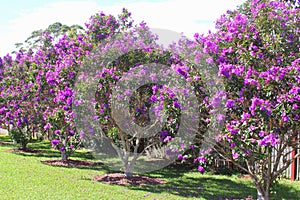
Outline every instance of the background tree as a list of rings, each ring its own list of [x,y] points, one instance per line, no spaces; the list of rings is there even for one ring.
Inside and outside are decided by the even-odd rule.
[[[42,38],[42,34],[43,35],[47,33],[52,37],[54,38],[54,41],[56,41],[65,34],[74,32],[79,33],[83,33],[84,31],[83,27],[82,27],[78,25],[74,25],[68,26],[63,24],[59,22],[54,22],[56,23],[51,24],[45,29],[41,29],[33,31],[29,37],[23,42],[25,43],[16,43],[15,46],[18,49],[23,51],[24,52],[30,49],[35,50],[41,45]],[[16,51],[12,52],[16,54]]]

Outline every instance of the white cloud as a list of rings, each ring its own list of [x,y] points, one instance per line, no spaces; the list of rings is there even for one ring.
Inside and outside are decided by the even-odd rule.
[[[161,28],[170,29],[174,31],[181,32],[189,36],[193,35],[195,32],[206,33],[209,29],[213,29],[214,25],[213,21],[217,19],[220,15],[226,12],[226,10],[234,8],[241,3],[245,1],[243,0],[232,1],[228,0],[224,1],[216,0],[188,0],[184,1],[180,0],[171,0],[169,1],[152,3],[148,2],[149,3],[142,2],[131,4],[126,7],[133,11],[133,16],[135,16],[139,19],[144,19],[148,23],[150,27],[157,28]],[[201,22],[203,23],[196,23]]]
[[[22,10],[16,18],[10,22],[10,26],[7,29],[6,34],[1,37],[6,39],[4,40],[0,40],[0,47],[1,45],[0,55],[4,55],[8,52],[11,52],[14,48],[14,44],[18,42],[22,42],[31,35],[31,32],[35,30],[47,28],[47,26],[55,22],[60,22],[64,24],[70,25],[77,24],[83,25],[87,21],[91,15],[95,13],[100,9],[99,5],[95,2],[91,1],[76,1],[72,2],[59,2],[46,5],[37,9]]]
[[[152,28],[167,29],[181,33],[182,32],[186,35],[191,37],[195,32],[206,33],[209,29],[214,30],[214,25],[213,21],[217,19],[222,14],[226,12],[226,10],[234,8],[246,0],[234,0],[236,1],[226,0],[221,1],[219,0],[188,0],[184,1],[180,0],[172,0],[152,2],[134,2],[123,5],[121,2],[117,4],[109,6],[102,6],[96,3],[96,1],[83,1],[64,1],[43,5],[45,6],[35,9],[23,10],[10,24],[5,35],[1,37],[6,39],[0,41],[0,55],[13,51],[14,43],[23,41],[30,35],[33,30],[37,30],[42,28],[46,28],[49,24],[56,22],[60,22],[67,25],[78,24],[82,25],[88,20],[90,16],[101,10],[108,14],[116,14],[120,13],[123,7],[127,7],[132,14],[135,21],[139,22],[143,20]]]

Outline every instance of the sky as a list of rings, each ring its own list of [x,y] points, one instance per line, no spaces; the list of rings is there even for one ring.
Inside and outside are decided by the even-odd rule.
[[[84,27],[84,23],[88,21],[89,17],[102,10],[105,14],[111,14],[116,15],[120,13],[123,7],[127,8],[132,14],[133,19],[137,23],[145,20],[149,27],[158,30],[169,30],[179,34],[182,33],[186,36],[192,37],[196,32],[206,34],[209,30],[214,31],[214,21],[228,10],[235,9],[237,5],[242,4],[246,0],[121,0],[50,0],[12,0],[8,1],[1,1],[0,24],[0,55],[1,57],[13,51],[15,43],[24,42],[24,40],[30,36],[32,31],[46,28],[51,24],[58,22],[68,25],[78,24]]]

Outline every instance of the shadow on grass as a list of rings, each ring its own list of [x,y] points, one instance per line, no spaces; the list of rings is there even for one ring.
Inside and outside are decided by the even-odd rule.
[[[210,199],[244,199],[248,197],[255,198],[256,194],[256,189],[249,182],[241,183],[236,182],[226,178],[215,177],[211,175],[203,175],[203,177],[196,178],[192,177],[188,177],[184,175],[184,170],[172,170],[164,169],[160,171],[155,173],[151,173],[152,176],[158,176],[164,179],[166,179],[167,183],[159,185],[147,185],[142,187],[132,186],[128,186],[130,189],[147,191],[153,193],[161,193],[166,192],[175,195],[183,197],[199,198]]]
[[[19,145],[15,145],[12,141],[10,137],[11,136],[5,136],[1,135],[0,138],[0,146],[5,146],[9,147],[8,151],[14,154],[26,157],[32,157],[43,158],[42,163],[53,167],[74,168],[89,170],[95,170],[100,171],[98,170],[104,171],[108,173],[112,173],[107,167],[102,164],[100,164],[98,160],[95,159],[91,152],[83,150],[79,150],[74,152],[69,158],[69,159],[77,161],[86,161],[90,163],[85,165],[84,164],[75,166],[73,165],[65,165],[61,166],[57,165],[52,165],[48,163],[43,162],[44,161],[48,161],[59,160],[61,159],[61,155],[59,151],[52,148],[50,141],[44,140],[38,140],[34,139],[30,141],[30,142],[27,146],[27,150],[23,151],[17,147]],[[90,164],[91,162],[96,163],[94,164]],[[83,163],[85,162],[80,162]]]
[[[175,195],[183,197],[199,198],[210,199],[215,199],[219,200],[224,199],[256,199],[257,194],[256,189],[254,185],[251,181],[245,181],[235,180],[229,177],[228,178],[220,176],[209,175],[205,175],[197,177],[192,177],[184,175],[184,169],[176,170],[166,168],[157,172],[149,174],[147,175],[155,177],[160,177],[166,180],[168,182],[165,184],[156,185],[134,186],[126,186],[129,188],[135,190],[140,190],[149,192],[154,193],[161,193],[166,192]],[[279,200],[285,199],[294,200],[299,200],[300,195],[300,191],[281,183],[277,187],[271,195],[272,199]]]
[[[212,176],[204,175],[197,178],[191,177],[185,175],[189,169],[181,166],[169,166],[169,167],[153,173],[149,173],[144,175],[162,178],[166,180],[167,184],[138,186],[123,186],[135,190],[147,191],[153,193],[165,193],[165,192],[182,197],[189,197],[209,199],[244,199],[248,197],[256,198],[256,191],[255,187],[251,182],[247,181],[240,182],[232,180],[232,178],[221,178],[217,176]],[[28,146],[29,148],[41,150],[39,153],[13,152],[16,154],[24,156],[29,156],[42,157],[46,159],[60,159],[60,153],[53,150],[49,141],[45,141],[33,140]],[[300,186],[298,190],[282,183],[275,188],[276,193],[272,193],[272,199],[284,199],[295,200],[300,199]],[[101,171],[101,173],[114,173],[117,171],[112,171],[105,165],[96,165],[94,166],[76,166],[76,168],[86,170],[92,170]],[[71,158],[77,158],[81,160],[95,160],[91,152],[76,151]],[[12,142],[9,136],[0,136],[0,145],[11,147],[16,147]],[[71,166],[56,166],[50,165],[54,167],[75,168]],[[300,184],[297,182],[295,184]]]
[[[0,135],[0,146],[4,146],[13,147],[15,146],[12,141],[10,137],[11,136],[5,135]]]
[[[59,159],[61,156],[60,152],[58,150],[54,150],[51,145],[49,141],[32,140],[27,146],[28,149],[33,149],[41,151],[36,153],[24,152],[13,152],[19,155],[25,156],[29,156],[50,158],[55,158]],[[78,158],[82,160],[94,160],[94,158],[91,152],[77,150],[69,157],[72,158]],[[15,147],[17,146],[13,145],[11,146],[15,146]]]
[[[30,147],[30,148],[38,150],[40,150],[40,151],[36,153],[24,152],[12,152],[18,155],[27,156],[25,157],[29,156],[38,157],[42,157],[50,159],[56,158],[59,159],[61,158],[61,155],[59,151],[57,151],[45,148],[46,149],[38,148],[34,148]],[[96,161],[91,152],[75,152],[68,158],[70,159],[77,158],[81,160],[94,160]]]
[[[88,165],[83,164],[79,165],[75,165],[75,166],[71,164],[72,165],[64,165],[58,164],[60,165],[55,164],[47,163],[47,161],[56,161],[54,160],[48,160],[46,161],[41,161],[42,164],[48,165],[52,167],[63,168],[67,168],[72,169],[74,168],[84,170],[91,170],[100,171],[106,173],[113,173],[107,166],[102,163],[98,162],[95,162],[95,164],[86,164]],[[85,162],[82,160],[73,160],[73,159],[71,160],[72,162],[77,161],[81,161]]]
[[[272,191],[271,197],[273,197],[273,199],[282,199],[295,200],[299,200],[300,198],[300,187],[298,187],[298,191],[296,188],[292,188],[289,186],[282,183],[279,183],[281,184],[277,185],[273,193]],[[300,185],[300,183],[299,181],[295,181],[294,183]]]

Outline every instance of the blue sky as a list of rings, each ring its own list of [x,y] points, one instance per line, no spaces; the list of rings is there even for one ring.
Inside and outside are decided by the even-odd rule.
[[[120,13],[123,7],[127,7],[132,14],[135,21],[139,22],[143,20],[152,28],[166,29],[180,33],[190,37],[196,32],[205,33],[209,30],[214,30],[214,22],[218,17],[229,9],[233,9],[246,0],[138,0],[119,0],[115,1],[111,0],[32,0],[11,0],[1,2],[0,23],[0,56],[4,56],[14,50],[14,44],[18,42],[22,42],[29,36],[32,31],[47,27],[50,23],[59,22],[69,25],[76,24],[83,25],[88,19],[92,15],[101,10],[108,14],[116,14]]]

